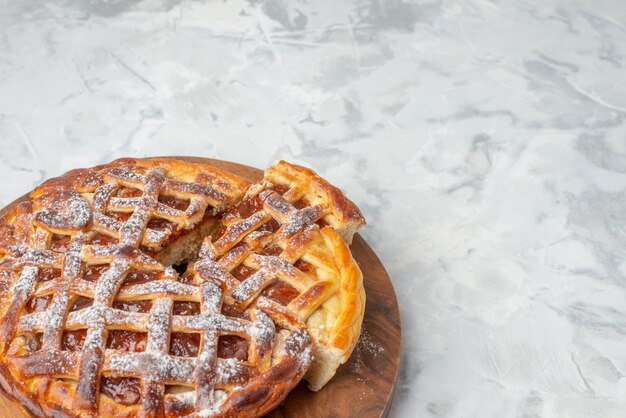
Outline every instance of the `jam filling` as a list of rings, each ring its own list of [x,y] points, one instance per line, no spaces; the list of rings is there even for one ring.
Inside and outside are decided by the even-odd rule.
[[[283,251],[281,247],[275,246],[270,246],[263,248],[259,253],[260,255],[271,256],[279,256],[282,252]]]
[[[285,194],[289,189],[290,191],[290,187],[286,185],[275,185],[277,184],[273,185],[271,189],[277,193],[281,195]]]
[[[25,340],[25,344],[24,347],[29,353],[35,352],[40,350],[42,346],[42,341],[43,335],[44,334],[40,333],[39,334],[29,335],[24,336]]]
[[[125,405],[132,405],[137,404],[140,400],[140,380],[136,378],[102,376],[100,384],[100,391],[118,403]]]
[[[193,284],[194,276],[194,274],[188,271],[186,271],[183,275],[179,276],[179,282],[190,285]]]
[[[276,232],[280,227],[280,225],[276,220],[272,218],[266,222],[257,229],[257,231],[262,232],[267,232],[265,231],[272,233]]]
[[[159,230],[164,230],[175,231],[176,229],[177,224],[173,222],[166,219],[160,218],[151,218],[147,224],[147,228]]]
[[[108,334],[108,338],[106,348],[125,351],[128,352],[141,352],[145,351],[147,343],[147,333],[136,332],[124,330],[111,330]]]
[[[166,222],[170,222],[171,226],[171,231],[167,239],[166,244],[168,245],[173,243],[179,239],[181,236],[196,228],[188,229],[182,229],[181,227],[179,230],[177,224],[169,221]],[[199,228],[199,224],[195,226]]]
[[[172,196],[166,196],[162,195],[158,197],[158,201],[165,204],[173,208],[178,210],[185,211],[188,207],[190,203],[190,199],[182,199]]]
[[[94,235],[94,236],[91,240],[91,244],[96,245],[103,245],[103,246],[117,243],[119,241],[114,237],[112,237],[108,235],[100,233],[98,233]]]
[[[26,304],[25,309],[27,313],[40,312],[45,311],[49,305],[52,299],[52,295],[45,295],[47,296],[34,297]]]
[[[176,301],[173,305],[173,314],[176,315],[187,316],[194,315],[198,315],[200,312],[200,304],[196,302]]]
[[[255,213],[262,209],[262,201],[256,196],[252,197],[254,198],[249,198],[242,201],[233,209],[234,213],[237,213],[242,220],[249,217]]]
[[[330,225],[322,218],[321,218],[315,222],[320,228],[322,228]]]
[[[256,196],[243,200],[234,207],[223,214],[222,219],[223,224],[227,224],[235,222],[239,220],[248,218],[262,209],[262,201]],[[214,239],[216,240],[222,237],[227,230],[227,226],[222,226],[215,235]],[[274,225],[270,225],[263,229],[264,225],[259,228],[261,230],[271,230]]]
[[[108,211],[107,210],[106,215],[121,222],[125,222],[131,217],[132,213],[133,212],[124,212]]]
[[[197,357],[201,338],[200,334],[194,333],[172,333],[170,339],[170,355],[181,357]]]
[[[213,240],[216,241],[220,239],[225,233],[227,229],[227,227],[223,225],[217,232],[214,237]],[[225,219],[224,217],[223,220]]]
[[[122,285],[124,286],[141,284],[156,280],[161,272],[157,271],[133,271],[127,275]]]
[[[224,303],[222,307],[221,313],[229,317],[234,317],[243,319],[250,320],[250,318],[249,314],[242,309],[242,308],[236,305],[232,305]]]
[[[294,267],[295,267],[304,272],[314,272],[315,267],[311,264],[307,262],[300,259],[294,263]]]
[[[139,189],[135,188],[133,188],[126,187],[120,189],[116,192],[117,197],[123,197],[127,198],[134,197],[139,197],[143,195],[143,191]]]
[[[116,309],[134,313],[145,313],[149,312],[152,307],[152,301],[148,300],[137,300],[135,301],[117,301],[113,302],[112,307]]]
[[[150,220],[147,224],[149,228],[155,229],[163,231],[168,230],[169,234],[166,239],[161,245],[162,247],[173,243],[179,239],[183,235],[194,229],[179,229],[177,223],[165,219],[159,218],[155,218]],[[196,225],[197,228],[200,224]]]
[[[50,249],[54,251],[61,252],[65,252],[71,240],[71,238],[72,237],[63,235],[53,234],[50,246]]]
[[[223,214],[222,219],[224,223],[231,223],[236,221],[240,219],[244,219],[249,217],[258,211],[262,209],[262,203],[258,196],[253,197],[244,199],[235,206],[227,211]]]
[[[292,203],[292,204],[295,208],[299,210],[300,209],[310,206],[310,205],[307,199],[303,197],[301,198],[295,202]]]
[[[288,284],[279,280],[277,281],[263,290],[262,294],[274,300],[282,305],[286,306],[294,299],[300,294],[295,288]]]
[[[40,268],[38,274],[38,280],[41,281],[48,281],[57,278],[61,276],[61,271],[60,269],[50,268]]]
[[[103,264],[99,265],[92,265],[87,267],[85,274],[83,277],[83,279],[88,281],[93,282],[97,281],[102,274],[109,268],[109,264]]]
[[[92,305],[93,303],[93,299],[88,298],[80,296],[75,301],[71,309],[71,312],[77,311],[88,307]]]
[[[159,249],[155,248],[148,247],[143,245],[140,245],[139,250],[140,248],[140,251],[149,256],[154,258],[158,253]]]
[[[201,338],[200,334],[190,333],[172,333],[170,340],[170,355],[181,357],[197,357],[199,350],[200,342]],[[247,340],[238,336],[230,335],[218,337],[218,357],[223,359],[234,358],[242,361],[246,361],[248,357],[249,344]]]
[[[87,333],[87,329],[79,329],[81,330],[68,331],[64,331],[62,339],[62,345],[61,349],[65,351],[77,351],[82,350]]]
[[[240,281],[244,280],[256,272],[257,270],[254,269],[243,264],[239,264],[236,268],[232,270],[231,274],[237,279]]]
[[[220,336],[218,340],[218,357],[223,359],[234,358],[243,361],[247,361],[248,357],[249,344],[247,340],[241,337],[233,335],[228,335],[226,336]]]

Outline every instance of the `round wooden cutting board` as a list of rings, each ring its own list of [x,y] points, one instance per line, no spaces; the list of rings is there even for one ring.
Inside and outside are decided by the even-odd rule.
[[[357,233],[351,246],[351,250],[363,273],[367,298],[362,333],[358,344],[348,362],[340,367],[331,381],[320,392],[310,392],[303,381],[287,396],[283,403],[266,417],[275,418],[289,417],[310,418],[386,417],[393,397],[400,357],[400,319],[396,296],[390,280],[380,260],[364,240]],[[263,174],[261,170],[239,164],[217,160],[194,157],[174,157],[189,161],[206,163],[233,173],[254,182],[259,181]],[[0,395],[0,418],[22,418],[26,416],[18,406]],[[23,196],[0,211],[1,216],[27,197]]]

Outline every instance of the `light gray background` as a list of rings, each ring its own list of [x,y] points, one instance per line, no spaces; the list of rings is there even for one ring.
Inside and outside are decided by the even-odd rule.
[[[621,0],[446,1],[317,1],[124,1],[120,0],[0,1],[0,204],[6,204],[44,179],[78,166],[90,166],[123,156],[194,155],[220,158],[262,167],[279,158],[309,165],[344,189],[363,210],[370,224],[362,233],[386,265],[398,293],[403,322],[403,360],[392,417],[625,417],[626,407],[626,3]]]

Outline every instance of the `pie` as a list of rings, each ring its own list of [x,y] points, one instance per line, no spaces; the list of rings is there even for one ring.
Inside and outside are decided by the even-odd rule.
[[[279,404],[303,377],[313,391],[321,389],[349,357],[359,337],[365,302],[361,273],[347,246],[356,230],[365,223],[357,207],[338,190],[309,169],[281,161],[266,170],[263,181],[253,185],[239,177],[207,165],[166,158],[123,159],[95,168],[74,170],[42,184],[0,220],[0,388],[33,416],[90,417],[253,417],[263,415]]]

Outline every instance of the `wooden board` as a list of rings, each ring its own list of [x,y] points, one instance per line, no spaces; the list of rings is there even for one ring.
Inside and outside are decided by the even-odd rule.
[[[363,273],[367,299],[362,334],[359,342],[349,361],[340,367],[333,379],[320,392],[312,392],[307,389],[305,383],[298,385],[281,405],[267,416],[271,418],[295,417],[302,418],[308,417],[315,418],[386,417],[393,396],[400,358],[400,319],[396,296],[390,280],[380,260],[364,240],[357,233],[351,247],[353,254]],[[254,182],[262,179],[262,171],[251,167],[224,161],[193,157],[176,157],[185,160],[206,163],[231,172]],[[0,418],[25,418],[20,408],[0,395]],[[24,196],[0,211],[0,216],[26,197]]]

